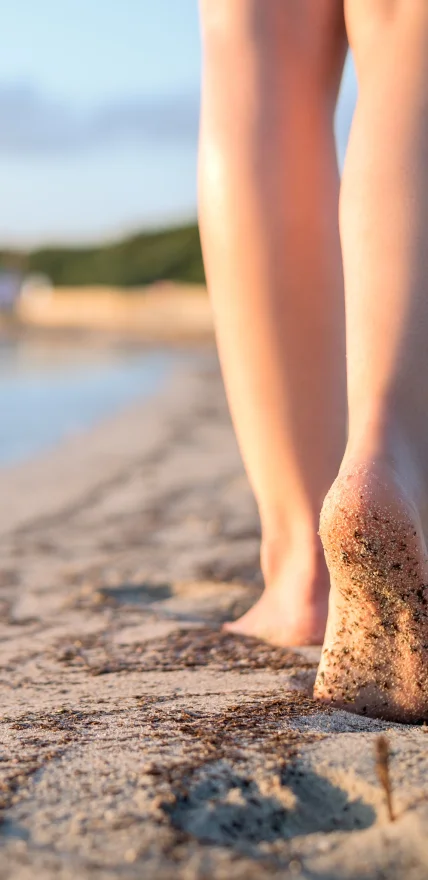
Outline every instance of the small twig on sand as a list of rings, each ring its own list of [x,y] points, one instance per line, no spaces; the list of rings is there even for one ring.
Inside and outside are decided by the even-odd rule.
[[[392,789],[389,766],[390,760],[390,752],[389,743],[387,737],[383,735],[379,735],[376,740],[375,747],[375,763],[377,775],[380,783],[385,793],[389,819],[392,822],[395,818],[392,805]]]

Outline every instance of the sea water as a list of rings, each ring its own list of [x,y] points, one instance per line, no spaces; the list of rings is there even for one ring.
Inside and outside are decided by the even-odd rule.
[[[31,342],[19,343],[0,342],[0,465],[23,461],[53,446],[68,436],[81,432],[134,401],[154,394],[161,388],[179,357],[165,350],[153,350],[142,352],[63,346]]]

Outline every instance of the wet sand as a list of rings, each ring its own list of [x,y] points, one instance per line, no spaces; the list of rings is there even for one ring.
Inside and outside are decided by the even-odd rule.
[[[137,406],[34,462],[1,472],[0,670],[2,703],[0,746],[0,880],[115,878],[250,880],[254,878],[407,878],[425,878],[428,873],[428,737],[425,728],[381,722],[320,706],[310,697],[320,649],[282,650],[219,632],[220,622],[248,608],[260,591],[257,516],[232,433],[216,363],[208,354],[192,372],[178,376],[157,400]],[[392,752],[390,765],[395,821],[389,823],[385,799],[376,771],[376,746],[380,733],[387,736]]]

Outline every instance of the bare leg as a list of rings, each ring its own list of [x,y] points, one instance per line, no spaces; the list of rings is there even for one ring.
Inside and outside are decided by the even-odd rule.
[[[428,423],[428,3],[417,0],[348,0],[346,10],[349,39],[353,45],[360,85],[360,93],[342,185],[341,221],[346,293],[348,366],[349,442],[339,476],[326,500],[321,518],[321,532],[332,577],[330,615],[323,657],[316,685],[316,695],[353,710],[400,720],[428,718],[428,559],[427,555]]]
[[[341,0],[201,0],[204,63],[200,166],[200,218],[207,275],[215,314],[219,349],[231,409],[243,456],[259,507],[262,527],[262,566],[267,587],[259,603],[228,629],[263,637],[277,644],[316,643],[323,640],[327,612],[329,583],[317,529],[322,500],[337,471],[344,450],[346,413],[343,286],[338,224],[338,180],[333,133],[333,115],[347,45]]]

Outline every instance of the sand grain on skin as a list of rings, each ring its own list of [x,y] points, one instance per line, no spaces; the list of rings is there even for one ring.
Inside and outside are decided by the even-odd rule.
[[[428,717],[428,571],[426,550],[417,513],[396,481],[387,478],[375,470],[362,467],[338,478],[326,499],[321,516],[320,531],[332,580],[331,611],[315,692],[318,697],[356,712],[398,721],[419,721]]]

